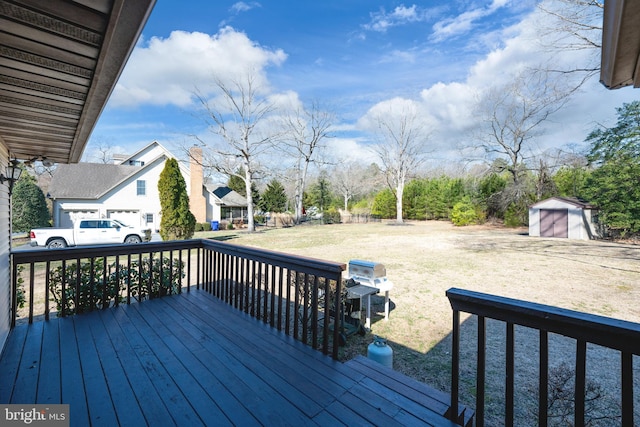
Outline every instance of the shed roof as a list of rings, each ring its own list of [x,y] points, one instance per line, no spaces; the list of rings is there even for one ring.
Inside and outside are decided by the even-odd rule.
[[[583,209],[597,209],[597,207],[586,201],[582,199],[574,197],[566,197],[556,196],[538,202],[530,206],[533,207],[537,207],[550,201],[551,200],[555,200]]]

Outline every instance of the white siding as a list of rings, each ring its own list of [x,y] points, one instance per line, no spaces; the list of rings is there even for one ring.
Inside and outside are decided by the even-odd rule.
[[[156,163],[149,165],[131,178],[121,184],[115,189],[96,200],[83,200],[73,199],[57,200],[54,205],[54,219],[56,226],[62,226],[63,212],[76,211],[92,212],[91,216],[100,218],[119,217],[112,212],[128,212],[126,221],[128,225],[136,227],[150,227],[155,230],[159,228],[161,211],[158,188],[159,177],[164,167],[165,161],[157,161]],[[138,180],[145,180],[145,195],[138,195]],[[146,222],[146,214],[152,214],[155,222],[151,224]],[[135,219],[131,212],[136,212]]]
[[[9,332],[10,324],[11,290],[10,257],[10,223],[8,185],[5,183],[0,185],[0,349],[3,348]],[[0,171],[4,172],[5,168],[8,163],[8,152],[4,146],[0,143]]]

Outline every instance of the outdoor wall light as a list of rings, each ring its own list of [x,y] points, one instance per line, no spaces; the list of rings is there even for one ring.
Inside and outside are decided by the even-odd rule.
[[[5,174],[0,174],[0,185],[8,181],[9,190],[9,194],[11,195],[14,183],[20,178],[22,171],[17,160],[11,160],[6,168]]]

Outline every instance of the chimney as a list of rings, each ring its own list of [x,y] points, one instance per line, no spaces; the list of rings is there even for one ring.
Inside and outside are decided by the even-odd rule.
[[[207,209],[206,198],[204,197],[203,180],[202,155],[202,149],[199,147],[192,147],[190,150],[190,193],[189,197],[190,203],[190,209],[196,219],[196,222],[203,223],[207,221],[206,215],[207,213]]]

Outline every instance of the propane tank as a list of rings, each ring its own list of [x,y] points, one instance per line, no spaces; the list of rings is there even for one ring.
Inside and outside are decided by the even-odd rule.
[[[367,357],[389,368],[393,369],[393,349],[387,344],[387,340],[378,336],[374,336],[374,341],[368,346],[367,353]]]

